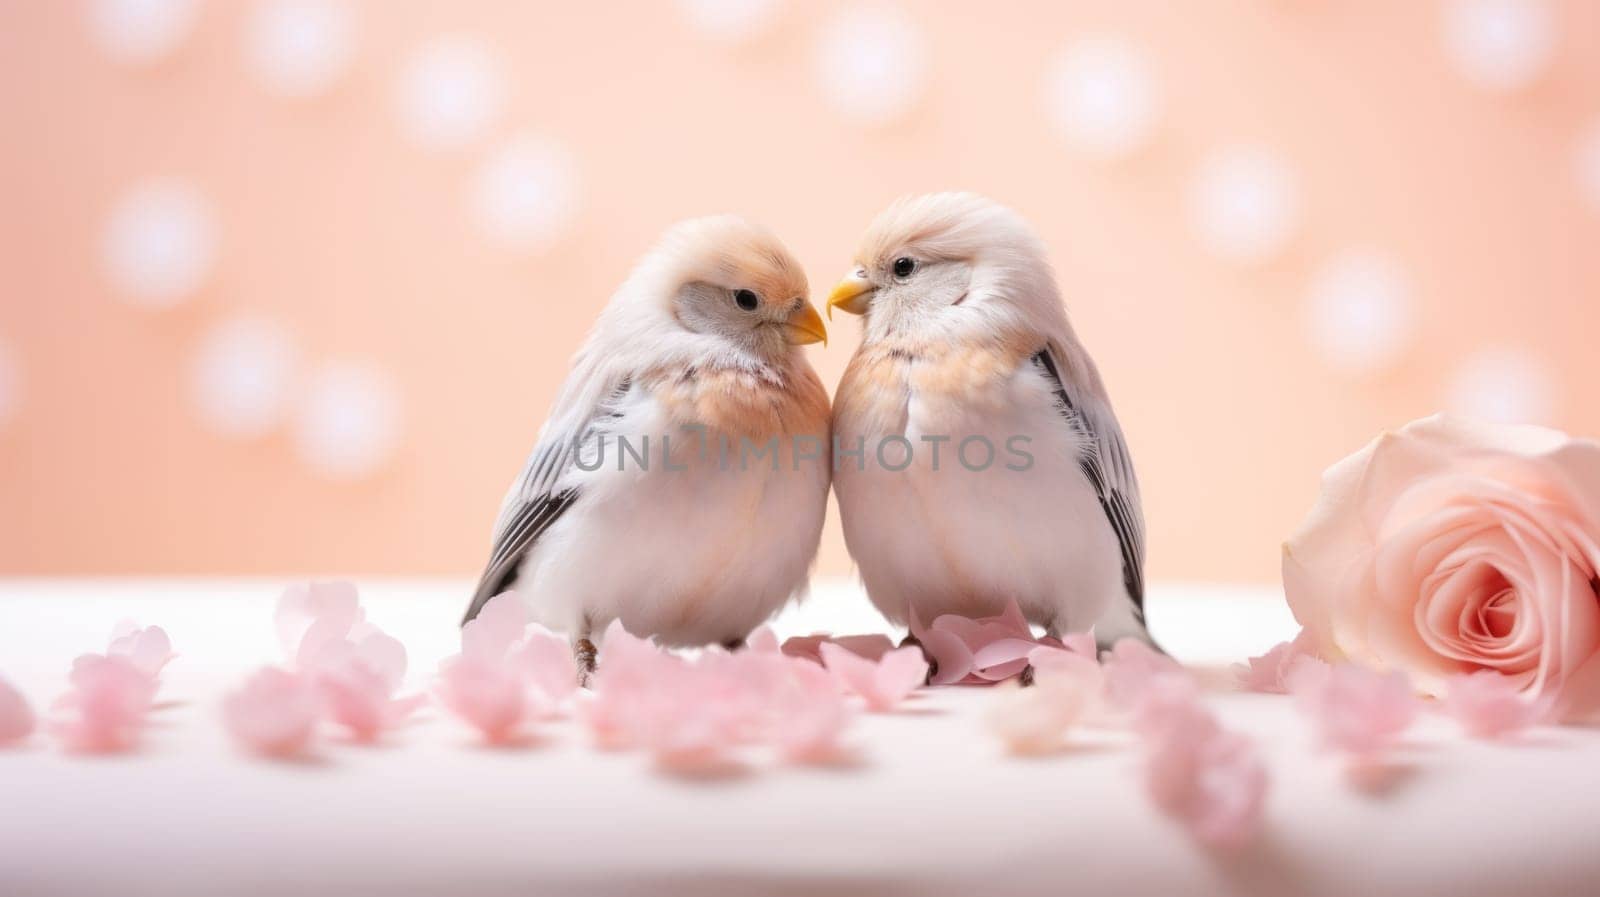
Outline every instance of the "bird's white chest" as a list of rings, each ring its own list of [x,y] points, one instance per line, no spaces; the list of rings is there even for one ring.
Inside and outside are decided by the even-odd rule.
[[[873,602],[891,619],[906,620],[911,607],[926,622],[944,612],[973,616],[997,613],[1014,597],[1033,621],[1068,628],[1087,626],[1116,594],[1120,576],[1117,545],[1097,498],[1080,469],[1081,439],[1060,416],[1047,382],[1030,367],[1020,367],[1011,375],[969,392],[917,388],[915,375],[906,377],[902,413],[838,421],[845,449],[864,439],[864,457],[839,459],[834,476],[848,543]]]

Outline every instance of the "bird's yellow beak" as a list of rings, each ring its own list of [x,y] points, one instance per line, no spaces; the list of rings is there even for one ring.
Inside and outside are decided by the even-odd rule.
[[[859,315],[865,313],[874,287],[863,270],[858,269],[839,282],[828,297],[827,306],[830,319],[832,311],[836,306],[846,312]]]
[[[787,341],[793,345],[802,345],[821,342],[826,346],[827,338],[826,330],[821,316],[810,302],[806,302],[793,312],[785,322],[784,328]]]

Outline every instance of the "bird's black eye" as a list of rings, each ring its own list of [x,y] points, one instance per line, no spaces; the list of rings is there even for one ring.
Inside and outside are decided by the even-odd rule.
[[[892,269],[895,277],[903,279],[909,277],[914,271],[916,267],[916,261],[909,257],[901,257],[894,260]]]
[[[739,289],[734,294],[734,299],[738,307],[746,311],[753,311],[759,306],[759,298],[756,293],[748,289]]]

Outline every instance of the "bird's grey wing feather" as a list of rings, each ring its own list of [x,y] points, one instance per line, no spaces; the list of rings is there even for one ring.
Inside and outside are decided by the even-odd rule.
[[[1121,428],[1103,394],[1103,390],[1063,373],[1054,350],[1048,346],[1033,356],[1033,361],[1051,382],[1061,411],[1071,426],[1086,437],[1088,447],[1080,461],[1080,466],[1095,492],[1120,545],[1124,583],[1137,620],[1143,621],[1145,530],[1136,476]]]
[[[631,380],[624,376],[603,401],[573,424],[547,428],[509,492],[496,523],[491,554],[462,621],[463,625],[475,618],[489,600],[515,585],[523,560],[542,535],[570,508],[580,500],[581,489],[561,483],[573,465],[580,447],[587,442],[597,426],[621,415],[617,408],[631,388]]]

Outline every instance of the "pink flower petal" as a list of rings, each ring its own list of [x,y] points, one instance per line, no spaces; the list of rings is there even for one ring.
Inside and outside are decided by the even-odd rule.
[[[1109,694],[1115,702],[1123,706],[1132,706],[1141,694],[1157,679],[1164,676],[1172,676],[1188,679],[1188,673],[1175,660],[1154,650],[1146,644],[1134,638],[1123,638],[1115,644],[1104,660]]]
[[[1408,678],[1403,672],[1379,673],[1354,664],[1340,663],[1323,669],[1307,666],[1298,667],[1290,678],[1290,688],[1303,712],[1310,717],[1321,738],[1327,745],[1355,755],[1369,755],[1389,747],[1413,722],[1421,708]]]
[[[303,677],[278,668],[264,668],[251,675],[239,688],[225,695],[222,708],[225,726],[232,737],[248,750],[265,756],[288,757],[303,753],[311,740],[321,713],[320,699],[317,690]]]
[[[837,645],[825,642],[820,649],[826,667],[841,687],[862,697],[872,711],[885,711],[891,709],[924,682],[929,667],[919,648],[907,647],[888,652],[877,662],[867,660]]]
[[[775,634],[770,627],[762,626],[757,629],[746,638],[746,649],[756,652],[763,653],[780,652],[780,645]]]
[[[1034,687],[1025,688],[1014,682],[1001,684],[995,691],[996,696],[987,716],[988,728],[1004,741],[1011,752],[1021,754],[1046,753],[1060,748],[1069,729],[1084,721],[1098,710],[1103,689],[1103,675],[1096,661],[1059,648],[1035,647],[1027,659],[1035,668]]]
[[[1469,734],[1482,738],[1502,737],[1519,731],[1542,720],[1548,713],[1547,701],[1530,699],[1513,679],[1493,671],[1486,670],[1447,678],[1443,710]]]
[[[522,639],[528,622],[526,608],[515,592],[506,592],[491,598],[480,611],[479,615],[461,628],[462,655],[495,660],[502,658]]]
[[[894,648],[894,644],[887,636],[882,634],[837,636],[822,634],[791,637],[782,644],[781,651],[788,656],[812,660],[818,664],[822,663],[820,646],[825,643],[831,643],[862,657],[875,661]]]
[[[1098,658],[1098,649],[1096,640],[1092,627],[1089,631],[1078,633],[1068,633],[1060,638],[1063,649],[1093,659]]]
[[[972,674],[974,665],[972,653],[965,642],[954,633],[941,630],[927,630],[919,638],[922,649],[932,660],[935,670],[929,685],[949,685],[967,680]]]
[[[1214,847],[1234,849],[1248,842],[1258,832],[1269,778],[1249,739],[1223,730],[1215,718],[1198,702],[1198,693],[1188,678],[1159,672],[1146,681],[1137,728],[1144,739],[1146,786],[1153,801],[1164,811],[1182,821],[1201,842]]]
[[[407,652],[402,643],[368,623],[364,623],[352,630],[355,659],[378,674],[391,694],[399,688],[403,680],[408,664]]]
[[[165,631],[156,626],[141,628],[125,620],[114,631],[112,640],[107,651],[108,655],[126,657],[140,672],[153,679],[158,676],[167,663],[174,657],[170,640]]]
[[[76,659],[69,677],[72,689],[56,702],[55,709],[62,715],[52,721],[50,727],[69,749],[90,752],[111,752],[131,748],[137,741],[157,689],[157,683],[125,657],[87,654]]]
[[[1002,679],[1014,675],[1027,665],[1027,658],[1030,652],[1040,645],[1033,638],[1024,639],[1008,637],[987,643],[973,654],[973,665],[985,678]],[[988,672],[995,668],[1011,669],[1013,667],[1017,668],[1006,675],[998,675]]]
[[[522,674],[531,692],[532,703],[545,715],[553,714],[566,704],[578,689],[577,669],[572,650],[567,640],[550,632],[542,627],[534,626],[529,631],[523,643],[515,652],[514,662],[520,665]]]
[[[308,634],[312,635],[310,648],[313,652],[322,642],[344,638],[353,627],[364,619],[355,585],[348,582],[300,583],[289,587],[280,595],[275,612],[275,624],[280,643],[287,657],[298,658],[305,646]],[[310,633],[314,626],[317,632]]]
[[[840,749],[839,740],[849,721],[849,712],[831,675],[817,664],[792,659],[783,666],[781,684],[772,704],[773,713],[770,740],[783,758],[796,762],[817,762],[836,756]]]
[[[528,707],[526,684],[507,664],[489,661],[477,656],[464,655],[447,661],[441,665],[435,696],[446,709],[476,729],[491,743],[504,743],[514,740],[519,734],[526,719]]]
[[[1265,654],[1249,658],[1246,664],[1233,666],[1240,690],[1266,693],[1285,694],[1289,692],[1288,679],[1293,667],[1299,663],[1307,661],[1319,662],[1310,653],[1307,635],[1303,632],[1293,640],[1280,643],[1268,650]]]
[[[22,694],[7,682],[0,678],[0,745],[21,741],[29,736],[36,728],[36,718],[32,709]]]
[[[1200,752],[1199,774],[1194,787],[1195,796],[1185,815],[1196,836],[1204,843],[1226,849],[1237,849],[1252,840],[1259,830],[1268,783],[1268,775],[1251,741],[1243,736],[1232,733],[1224,733],[1203,743]]]

